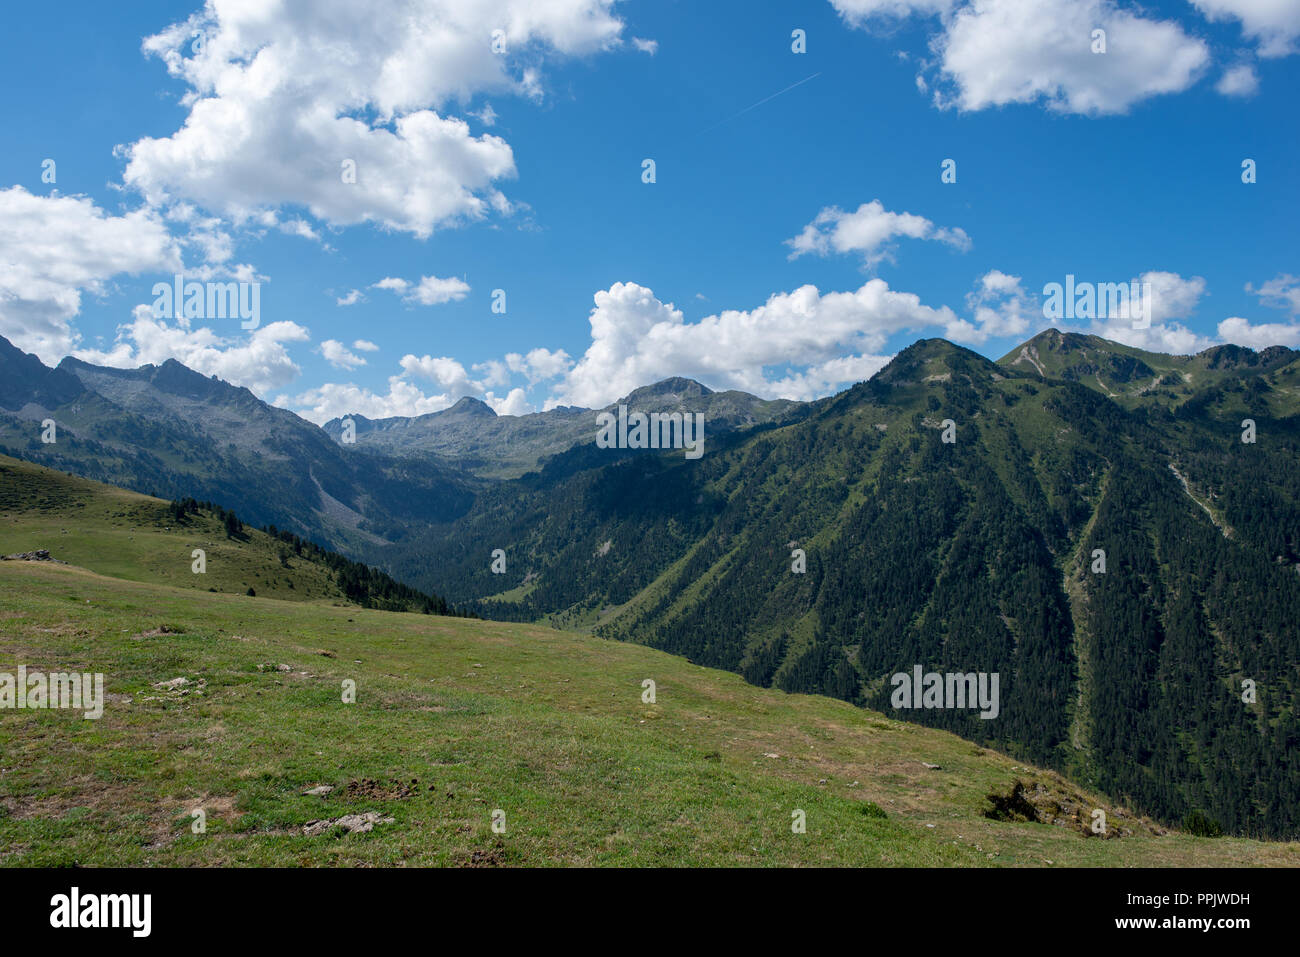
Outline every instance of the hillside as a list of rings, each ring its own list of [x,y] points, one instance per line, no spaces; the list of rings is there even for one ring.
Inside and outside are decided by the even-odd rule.
[[[355,579],[371,577],[349,560],[303,542],[244,526],[232,533],[212,509],[191,507],[182,514],[168,502],[0,455],[0,556],[47,550],[53,560],[85,568],[106,576],[226,594],[247,595],[251,588],[255,595],[293,601],[322,601],[346,604],[373,600],[356,592]],[[370,583],[398,596],[387,605],[420,611],[426,604],[445,609],[439,598],[414,594],[390,580]],[[195,571],[195,549],[203,551],[203,572]]]
[[[105,675],[107,704],[98,722],[64,711],[5,711],[0,722],[0,865],[607,865],[1164,866],[1300,864],[1300,845],[1169,834],[1050,773],[955,737],[823,697],[786,695],[642,646],[531,626],[416,615],[199,591],[156,581],[126,555],[114,559],[134,580],[111,578],[71,565],[0,561],[0,669],[99,671]],[[1019,782],[1041,822],[990,819],[991,795],[1008,797]],[[107,526],[83,534],[84,556],[115,552],[122,539]],[[1094,808],[1107,814],[1107,837],[1090,835]],[[146,520],[123,521],[121,534],[152,534]],[[356,703],[341,703],[345,679],[356,684]],[[8,535],[32,517],[8,512]],[[796,810],[806,815],[806,833],[791,832]],[[642,699],[646,678],[656,681],[654,703]],[[494,834],[491,820],[503,810],[506,831]],[[204,811],[205,833],[193,832],[196,810]]]

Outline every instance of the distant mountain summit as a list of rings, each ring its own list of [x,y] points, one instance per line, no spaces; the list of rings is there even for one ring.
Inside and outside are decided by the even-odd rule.
[[[373,420],[358,415],[348,416],[355,424],[357,449],[402,456],[438,455],[479,477],[511,478],[539,468],[549,458],[595,438],[595,410],[566,406],[520,416],[499,416],[479,399],[464,397],[448,409],[413,417],[395,417]],[[714,435],[787,418],[804,404],[787,400],[764,400],[740,391],[715,392],[697,381],[682,377],[672,377],[637,389],[599,411],[614,410],[621,404],[636,412],[698,412],[706,415],[707,430]],[[344,418],[335,418],[322,427],[336,441],[342,440]]]
[[[1296,375],[1300,367],[1300,352],[1278,345],[1258,351],[1235,345],[1214,346],[1195,355],[1171,355],[1143,350],[1094,336],[1048,329],[1006,354],[998,364],[1045,378],[1077,382],[1129,407],[1148,405],[1176,408],[1206,387],[1224,383],[1242,374],[1250,376]]]
[[[38,357],[23,352],[0,336],[0,409],[16,412],[30,406],[46,411],[54,409],[74,400],[85,390],[79,380],[65,371],[46,367]]]
[[[481,400],[467,396],[462,398],[449,408],[439,413],[432,413],[436,415],[440,415],[448,419],[455,417],[476,417],[497,418],[497,413],[491,407]]]

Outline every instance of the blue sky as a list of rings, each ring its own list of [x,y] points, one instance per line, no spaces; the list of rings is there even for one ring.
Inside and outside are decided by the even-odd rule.
[[[837,391],[870,374],[915,338],[943,336],[995,358],[1045,327],[1043,285],[1065,280],[1150,283],[1150,329],[1110,316],[1060,323],[1162,351],[1193,352],[1218,342],[1300,347],[1300,170],[1295,100],[1300,77],[1300,0],[1206,0],[1135,4],[1090,0],[820,0],[793,2],[555,0],[541,11],[522,0],[321,3],[79,4],[6,10],[0,76],[10,94],[0,153],[0,333],[51,364],[67,354],[126,368],[174,357],[319,421],[351,411],[373,416],[430,412],[471,393],[514,415],[558,403],[597,406],[666,375],[691,375],[711,386],[805,399]],[[183,269],[191,279],[260,282],[259,328],[248,332],[230,318],[156,316],[152,288]],[[357,161],[358,183],[341,182],[344,159]],[[1255,160],[1256,183],[1242,183],[1242,160]],[[956,161],[956,183],[941,182],[943,160]],[[805,31],[807,52],[794,53],[792,31]],[[643,160],[655,160],[655,183],[643,183]],[[505,291],[505,314],[492,312],[494,290]],[[1095,28],[1105,29],[1106,52],[1093,52]],[[55,182],[43,181],[44,160],[55,160]]]

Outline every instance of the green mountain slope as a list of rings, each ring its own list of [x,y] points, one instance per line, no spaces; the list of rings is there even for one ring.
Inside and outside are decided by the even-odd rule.
[[[429,456],[417,462],[378,455],[360,457],[346,453],[315,425],[257,399],[250,391],[198,374],[173,360],[132,370],[100,368],[69,357],[52,370],[0,337],[0,452],[141,492],[179,499],[188,496],[221,503],[257,525],[274,524],[342,549],[398,539],[411,527],[458,516],[470,505],[475,479]],[[54,442],[42,441],[45,420],[55,422]]]
[[[1189,357],[1149,352],[1097,337],[1048,329],[1010,352],[998,362],[1004,366],[1045,378],[1077,382],[1102,393],[1131,409],[1139,406],[1173,408],[1220,385],[1259,378],[1280,392],[1283,408],[1293,408],[1300,395],[1300,353],[1277,345],[1259,352],[1233,345],[1218,346]]]
[[[54,561],[82,567],[112,577],[218,593],[272,597],[284,600],[361,604],[398,610],[446,610],[440,598],[425,596],[339,556],[292,536],[250,528],[233,516],[228,526],[223,513],[193,503],[185,510],[165,501],[70,475],[6,456],[0,456],[0,556],[47,551]],[[196,571],[196,549],[202,552],[202,571]]]
[[[552,460],[540,474],[487,490],[459,521],[374,556],[395,575],[436,586],[490,616],[592,627],[791,691],[824,693],[881,709],[891,708],[891,675],[913,671],[999,674],[1002,706],[995,721],[963,708],[895,712],[1065,771],[1171,823],[1202,811],[1237,833],[1285,835],[1300,829],[1300,726],[1295,709],[1300,658],[1300,484],[1293,467],[1300,445],[1295,393],[1257,372],[1272,361],[1237,362],[1172,408],[1158,403],[1128,407],[1079,382],[1019,372],[938,339],[910,346],[873,380],[812,406],[801,421],[729,435],[700,460],[582,448]],[[507,554],[507,574],[493,574],[489,555],[497,547]],[[1243,444],[1241,420],[1255,420],[1258,441]],[[1106,551],[1106,572],[1093,573],[1096,549]],[[805,552],[806,572],[792,572],[797,548]],[[1241,700],[1246,680],[1254,682],[1255,699]],[[955,442],[943,442],[946,420],[953,424]]]
[[[1300,845],[1194,837],[1164,830],[1057,776],[955,737],[822,697],[786,695],[648,648],[537,627],[205,592],[154,581],[145,565],[128,582],[65,564],[0,561],[0,672],[73,670],[104,673],[107,702],[101,720],[59,710],[0,710],[0,863],[7,865],[635,865],[1166,866],[1300,864]],[[108,525],[85,531],[87,554],[116,552],[121,542]],[[991,818],[992,800],[1015,794],[1034,821]],[[153,532],[139,515],[126,526],[140,536]],[[1107,816],[1105,836],[1091,833],[1098,809]],[[343,703],[343,682],[355,682],[355,703]],[[654,702],[643,700],[645,679],[656,682]]]

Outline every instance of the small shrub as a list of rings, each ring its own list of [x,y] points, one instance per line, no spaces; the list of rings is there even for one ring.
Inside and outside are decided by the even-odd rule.
[[[1198,809],[1188,813],[1184,819],[1181,829],[1194,836],[1210,838],[1215,838],[1223,836],[1223,831],[1221,825],[1202,811]]]

